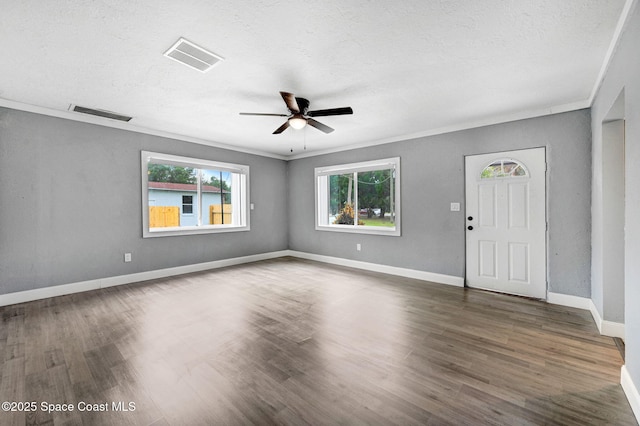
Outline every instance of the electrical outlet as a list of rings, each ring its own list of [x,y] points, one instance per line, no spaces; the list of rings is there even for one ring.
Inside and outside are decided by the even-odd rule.
[[[124,253],[124,262],[128,262],[127,263],[132,261],[132,254],[130,253]]]
[[[357,243],[356,248],[357,251],[361,251],[361,244],[359,243]]]
[[[450,202],[450,211],[460,211],[460,203],[456,202],[452,202],[451,204]]]

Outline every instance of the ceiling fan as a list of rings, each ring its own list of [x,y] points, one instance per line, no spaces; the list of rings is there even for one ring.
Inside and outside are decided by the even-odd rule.
[[[295,97],[293,94],[281,91],[280,94],[291,114],[263,113],[247,113],[241,112],[240,115],[275,116],[288,117],[287,121],[272,133],[275,134],[280,134],[289,127],[296,129],[303,129],[307,124],[320,130],[325,133],[332,133],[334,129],[313,119],[312,117],[330,116],[337,115],[353,114],[352,107],[346,107],[309,111],[308,109],[310,104],[309,100],[299,97]]]

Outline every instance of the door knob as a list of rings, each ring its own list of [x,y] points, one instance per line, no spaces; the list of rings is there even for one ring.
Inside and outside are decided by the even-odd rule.
[[[473,230],[473,226],[468,226],[467,229],[469,230]]]

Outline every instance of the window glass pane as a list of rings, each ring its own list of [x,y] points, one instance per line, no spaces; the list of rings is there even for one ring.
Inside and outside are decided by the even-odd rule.
[[[357,173],[358,212],[359,220],[358,224],[368,226],[391,227],[395,227],[395,215],[393,201],[393,194],[395,186],[395,182],[393,170],[389,169],[380,170]]]
[[[182,198],[182,202],[183,214],[192,214],[193,212],[193,196],[189,196],[183,195]]]
[[[354,188],[354,173],[335,175],[329,175],[329,224],[354,225],[354,199],[355,195]]]
[[[232,204],[231,206],[232,192],[232,177],[233,173],[226,171],[201,169],[202,195],[202,208],[201,212],[203,224],[208,225],[233,225]]]
[[[197,219],[192,214],[194,210],[184,209],[183,196],[195,197],[197,190],[197,172],[196,168],[153,163],[148,163],[148,192],[149,214],[149,229],[157,228],[189,226],[197,225]]]
[[[482,179],[515,177],[526,176],[528,175],[526,170],[521,164],[514,160],[508,159],[500,159],[502,160],[497,160],[489,165],[482,171],[481,176]]]
[[[400,236],[400,157],[382,159],[341,165],[329,165],[315,168],[316,186],[316,230],[339,232],[349,232],[369,234]]]
[[[520,165],[517,165],[517,167],[513,169],[512,173],[510,174],[513,176],[526,176],[527,174],[526,170]]]
[[[143,238],[193,234],[245,231],[249,229],[249,166],[233,164],[145,151],[141,151],[142,168],[143,197]]]

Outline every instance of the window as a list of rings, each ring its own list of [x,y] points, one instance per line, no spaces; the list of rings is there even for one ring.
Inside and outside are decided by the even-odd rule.
[[[493,162],[482,170],[481,175],[481,179],[516,177],[525,177],[529,175],[524,165],[513,159],[500,159]]]
[[[189,195],[183,195],[182,198],[182,210],[183,214],[193,214],[193,196]]]
[[[400,157],[333,166],[315,168],[316,192],[316,230],[363,233],[400,236]]]
[[[150,237],[249,230],[249,217],[248,213],[249,197],[249,167],[245,166],[151,152],[141,151],[142,171],[143,238]]]

